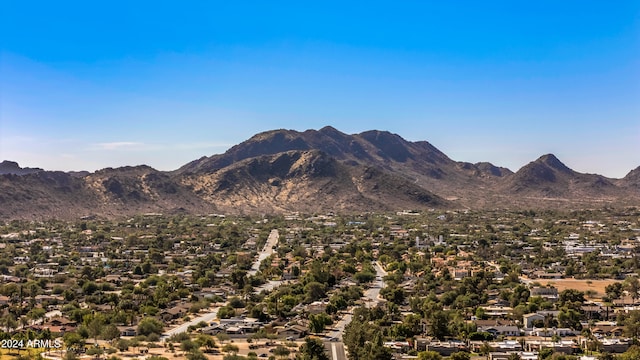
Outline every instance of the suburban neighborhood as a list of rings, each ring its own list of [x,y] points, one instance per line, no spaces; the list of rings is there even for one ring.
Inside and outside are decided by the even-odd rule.
[[[0,227],[0,295],[2,358],[80,359],[85,358],[118,359],[387,359],[638,359],[640,327],[640,259],[639,255],[640,209],[565,212],[501,211],[402,211],[397,213],[352,215],[291,213],[285,216],[243,217],[212,214],[197,216],[167,216],[153,212],[115,222],[86,217],[75,222],[37,222],[13,221]]]

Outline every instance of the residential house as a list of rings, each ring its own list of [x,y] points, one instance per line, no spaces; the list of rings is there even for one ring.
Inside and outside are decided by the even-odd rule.
[[[61,302],[65,299],[61,296],[43,295],[37,295],[33,298],[37,304],[42,304],[43,302],[56,303]]]
[[[411,344],[407,341],[388,341],[390,342],[385,342],[384,341],[383,346],[388,348],[392,350],[397,353],[405,353],[411,350]]]
[[[602,339],[602,348],[603,352],[614,353],[624,353],[631,345],[630,340],[614,339]]]
[[[120,336],[123,337],[133,337],[137,336],[137,331],[135,327],[127,326],[119,326],[117,327],[120,332]]]
[[[549,348],[553,349],[554,353],[572,354],[580,351],[580,347],[574,342],[569,340],[554,341],[540,340],[530,340],[525,343],[526,350],[531,351],[538,351],[544,348]]]
[[[595,319],[597,320],[602,319],[607,316],[607,310],[601,306],[594,304],[589,304],[581,307],[581,309],[587,319]]]
[[[543,298],[554,302],[558,300],[558,289],[554,287],[533,286],[535,287],[531,287],[530,292],[530,296],[533,297],[541,297]]]
[[[597,325],[590,330],[592,334],[597,337],[620,337],[623,335],[624,329],[621,327],[614,325]]]
[[[468,347],[463,342],[455,341],[439,341],[435,342],[432,342],[427,345],[427,351],[434,351],[438,353],[443,356],[449,356],[455,352],[464,351],[468,351]]]
[[[244,334],[244,332],[240,327],[236,326],[230,326],[225,329],[225,333],[231,337],[236,337],[243,336]]]
[[[481,327],[477,330],[481,332],[486,332],[491,334],[495,337],[500,336],[520,336],[520,329],[516,326],[489,326],[485,327]]]
[[[47,323],[31,326],[35,330],[40,330],[49,329],[52,333],[59,334],[63,334],[67,332],[75,331],[77,327],[77,323],[74,321],[64,317],[56,317],[51,319]]]
[[[534,352],[512,351],[514,352],[491,352],[489,355],[489,360],[508,360],[512,354],[517,354],[519,359],[524,360],[538,360],[538,353]]]
[[[174,320],[182,317],[186,315],[188,311],[187,307],[186,306],[181,304],[164,310],[159,313],[159,318],[160,316],[161,320],[168,321]]]
[[[215,325],[208,326],[201,329],[198,331],[204,334],[211,335],[216,335],[220,333],[224,333],[226,331],[225,330],[224,326],[217,324],[213,324]]]
[[[564,276],[562,275],[564,274],[555,272],[556,273],[548,273],[544,271],[534,271],[532,275],[532,278],[549,279],[560,279]]]
[[[524,328],[529,329],[533,328],[535,323],[544,321],[545,317],[544,315],[537,313],[529,313],[531,314],[527,314],[523,315],[523,324]]]
[[[577,335],[575,331],[569,328],[552,328],[548,329],[542,328],[535,328],[529,333],[531,336],[546,337],[552,337],[555,335],[562,337],[571,336]]]
[[[305,337],[308,333],[308,329],[304,327],[299,325],[292,325],[284,328],[280,329],[277,330],[277,335],[280,337],[286,337],[293,336],[291,337],[301,338]]]
[[[316,301],[311,303],[306,306],[306,310],[311,314],[315,314],[324,313],[328,304],[328,302],[318,301]]]
[[[513,310],[513,308],[504,306],[483,306],[482,308],[484,311],[486,316],[490,317],[494,317],[503,318],[511,314]]]
[[[522,351],[522,346],[519,341],[511,340],[506,340],[502,341],[494,341],[486,343],[491,347],[493,352],[497,352],[502,353],[511,352]],[[485,342],[483,341],[470,341],[470,350],[474,352],[480,352],[481,348]]]

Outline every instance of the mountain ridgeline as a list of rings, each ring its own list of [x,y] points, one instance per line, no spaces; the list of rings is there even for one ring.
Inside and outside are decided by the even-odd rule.
[[[575,208],[610,205],[615,206],[637,205],[640,201],[640,167],[633,170],[623,179],[612,179],[599,175],[578,173],[569,168],[553,155],[545,155],[526,165],[516,172],[485,162],[475,164],[455,161],[426,141],[410,142],[395,134],[377,130],[348,135],[329,126],[318,130],[297,131],[289,130],[276,130],[260,133],[220,154],[198,159],[170,172],[162,172],[147,166],[108,168],[91,173],[85,172],[66,173],[19,167],[17,163],[7,161],[0,163],[0,218],[71,218],[85,216],[115,217],[147,212],[176,213],[280,213],[292,211],[317,212],[335,211],[342,212],[387,211],[403,209],[460,208]]]

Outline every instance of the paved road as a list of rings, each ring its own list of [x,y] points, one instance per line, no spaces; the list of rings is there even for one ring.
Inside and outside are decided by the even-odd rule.
[[[186,332],[190,325],[195,325],[202,321],[208,323],[217,318],[218,309],[216,306],[212,311],[205,314],[199,316],[190,321],[176,327],[165,332],[166,336],[163,336],[163,341],[165,337],[169,337],[176,334]]]
[[[267,241],[258,256],[258,257],[247,274],[252,276],[256,274],[259,269],[260,263],[275,252],[274,248],[278,241],[279,237],[279,233],[277,229],[273,229],[268,237]]]
[[[325,343],[326,346],[330,353],[333,360],[347,360],[346,351],[342,340],[345,328],[352,320],[351,308],[348,313],[343,316],[333,327],[333,330],[328,335],[329,338],[335,338],[339,340],[332,342],[330,341]],[[363,297],[366,307],[371,308],[377,306],[382,300],[379,295],[381,290],[385,285],[383,279],[387,274],[387,273],[382,267],[380,263],[377,262],[373,264],[376,271],[376,278],[372,283],[370,288],[365,291]]]
[[[373,264],[376,271],[376,280],[373,282],[371,287],[365,291],[364,295],[366,303],[366,307],[371,308],[377,306],[382,300],[379,295],[382,288],[385,286],[383,278],[387,276],[387,272],[383,269],[380,263],[377,262]]]
[[[334,330],[333,330],[328,334],[329,338],[336,338],[342,341],[342,337],[346,326],[351,322],[352,318],[352,314],[348,313],[343,316],[333,327]]]
[[[267,241],[264,246],[253,265],[250,271],[248,271],[248,275],[255,275],[259,269],[261,262],[275,252],[274,248],[277,244],[279,237],[279,233],[277,229],[273,229],[268,237]],[[264,284],[254,289],[254,293],[258,294],[263,291],[267,291],[268,292],[280,286],[285,281],[277,280],[270,280]]]
[[[376,270],[376,278],[372,283],[370,288],[365,291],[363,297],[366,307],[371,308],[377,306],[382,300],[379,295],[381,290],[385,285],[383,279],[387,274],[379,263],[375,262],[374,267]],[[341,341],[346,326],[351,322],[352,318],[351,310],[343,316],[333,327],[333,331],[329,332],[328,336],[331,338],[335,337]]]
[[[325,347],[328,351],[330,355],[330,358],[334,360],[347,360],[344,344],[340,342],[325,342]]]
[[[257,294],[262,293],[260,292],[265,291],[269,292],[286,282],[287,281],[279,280],[269,280],[264,284],[259,286],[254,289],[254,293]]]

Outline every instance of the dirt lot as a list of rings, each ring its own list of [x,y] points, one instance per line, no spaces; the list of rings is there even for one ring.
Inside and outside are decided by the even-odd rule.
[[[135,349],[130,348],[130,350],[125,352],[119,352],[114,355],[126,360],[131,360],[136,359],[140,360],[145,359],[153,355],[162,356],[172,360],[186,360],[185,352],[179,350],[180,344],[175,342],[175,352],[170,352],[168,348],[161,347],[159,348],[149,348],[148,353],[140,354],[139,348]],[[274,349],[279,345],[293,344],[292,343],[278,340],[271,340],[272,345],[265,346],[266,339],[257,343],[259,346],[255,349],[249,349],[249,343],[244,339],[234,339],[233,343],[226,341],[225,344],[229,343],[238,346],[239,350],[238,354],[246,356],[250,352],[255,352],[257,355],[266,354],[268,357],[259,357],[265,359],[274,354],[268,351]],[[222,360],[225,354],[219,351],[223,345],[218,341],[218,353],[211,353],[205,354],[209,360]],[[17,353],[14,351],[12,356],[8,354],[6,349],[0,349],[0,360],[8,360],[17,358]],[[64,354],[56,351],[52,351],[49,356],[45,356],[46,359],[55,360],[60,360]],[[291,352],[289,356],[290,359],[294,359],[298,348],[286,346]],[[81,359],[93,359],[93,357],[85,355],[78,357]],[[304,342],[300,340],[294,343],[299,347]],[[26,351],[22,350],[21,355],[25,355]],[[35,350],[30,352],[35,357]],[[256,341],[251,344],[256,345]],[[140,347],[146,348],[144,345]]]
[[[605,287],[610,284],[620,282],[619,280],[579,280],[570,278],[568,279],[540,280],[538,279],[534,281],[538,282],[543,285],[551,284],[557,288],[559,292],[568,289],[573,289],[585,292],[589,290],[594,291],[597,293],[594,298],[601,298],[605,293]]]
[[[243,339],[235,339],[231,344],[238,346],[239,350],[238,354],[246,356],[251,351],[259,355],[261,354],[274,355],[268,351],[275,348],[278,345],[286,343],[282,341],[275,341],[275,344],[271,346],[264,346],[265,341],[263,340],[257,343],[261,345],[258,349],[249,350],[249,344]],[[169,359],[182,360],[186,359],[183,352],[178,348],[180,347],[178,343],[174,344],[176,350],[173,354],[167,348],[151,348],[146,356],[155,355],[163,356]],[[144,359],[142,355],[137,355],[132,352],[116,354],[124,359]],[[219,353],[217,354],[204,354],[211,360],[222,360],[225,353]],[[288,347],[291,351],[290,358],[294,358],[297,348]],[[221,349],[223,344],[218,341],[219,349]],[[300,346],[303,342],[298,340],[297,345]],[[256,344],[254,341],[252,344]]]

